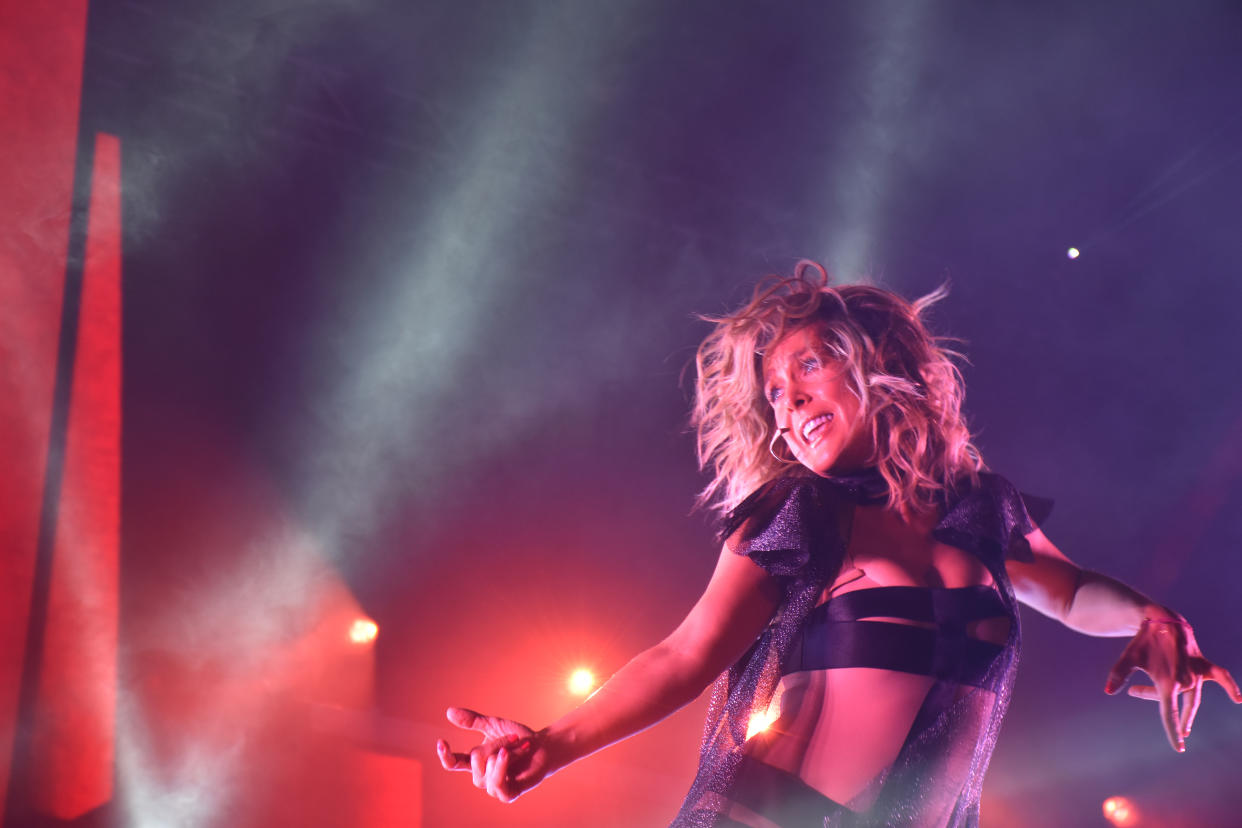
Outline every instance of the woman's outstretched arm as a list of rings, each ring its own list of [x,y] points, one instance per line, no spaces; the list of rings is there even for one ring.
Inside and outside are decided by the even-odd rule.
[[[1235,703],[1242,703],[1242,692],[1228,671],[1203,658],[1191,627],[1179,613],[1156,602],[1110,576],[1081,568],[1072,562],[1038,529],[1026,536],[1035,558],[1032,562],[1009,561],[1006,568],[1021,602],[1083,634],[1110,637],[1133,637],[1110,672],[1105,687],[1107,693],[1116,693],[1134,670],[1142,670],[1152,679],[1152,686],[1130,687],[1129,695],[1158,701],[1165,732],[1174,750],[1182,752],[1201,700],[1203,683],[1209,680],[1219,682]]]
[[[713,678],[739,657],[752,644],[769,620],[779,600],[775,580],[748,558],[734,553],[725,547],[706,590],[679,626],[664,640],[632,659],[581,705],[538,733],[513,721],[487,716],[462,708],[449,708],[448,717],[454,724],[481,732],[484,741],[467,753],[453,753],[443,739],[437,743],[437,752],[445,769],[472,772],[474,784],[503,801],[511,801],[558,770],[606,746],[641,731],[693,700]]]
[[[1177,613],[1156,603],[1127,585],[1109,576],[1079,567],[1060,551],[1040,530],[1036,530],[1026,536],[1034,557],[1033,562],[1007,561],[1007,569],[1019,601],[1083,634],[1102,637],[1122,637],[1136,634],[1146,618],[1181,618]]]

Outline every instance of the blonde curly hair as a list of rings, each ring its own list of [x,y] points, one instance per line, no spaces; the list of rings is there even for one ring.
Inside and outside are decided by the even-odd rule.
[[[962,356],[941,346],[944,340],[932,335],[923,324],[922,312],[948,294],[944,286],[912,303],[886,290],[866,285],[830,286],[826,270],[816,262],[800,261],[792,278],[768,277],[757,286],[750,301],[732,315],[699,317],[716,325],[696,351],[697,380],[691,422],[697,432],[698,464],[714,473],[697,502],[723,514],[732,510],[750,493],[773,478],[803,471],[797,461],[780,461],[768,450],[776,430],[773,413],[763,393],[762,361],[765,351],[795,329],[814,325],[827,352],[847,366],[850,390],[858,397],[875,453],[870,459],[888,486],[888,506],[907,516],[934,512],[964,479],[976,484],[984,463],[961,413],[965,385],[953,359]]]

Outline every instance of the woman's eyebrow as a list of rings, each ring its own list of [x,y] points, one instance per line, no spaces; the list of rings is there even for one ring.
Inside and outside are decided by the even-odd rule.
[[[806,346],[785,358],[785,362],[796,364],[800,363],[808,354],[814,356],[814,351]],[[767,359],[762,370],[762,378],[765,385],[771,381],[773,362]]]
[[[800,364],[809,357],[814,357],[818,356],[814,349],[809,347],[803,347],[802,349],[790,355],[789,360],[794,364]]]

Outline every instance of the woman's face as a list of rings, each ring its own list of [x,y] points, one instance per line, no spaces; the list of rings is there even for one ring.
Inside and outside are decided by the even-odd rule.
[[[806,326],[793,330],[768,349],[763,361],[764,393],[773,410],[776,425],[793,455],[802,465],[820,475],[840,474],[855,470],[866,464],[871,457],[872,450],[859,399],[849,387],[847,365],[827,355],[820,334],[814,327]]]

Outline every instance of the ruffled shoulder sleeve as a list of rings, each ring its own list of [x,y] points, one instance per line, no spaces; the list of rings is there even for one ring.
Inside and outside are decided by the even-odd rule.
[[[1028,561],[1033,559],[1030,546],[1025,537],[1047,518],[1053,505],[1051,500],[1022,493],[1006,478],[991,473],[980,473],[980,483],[949,508],[933,533],[938,540],[973,552],[987,563],[999,564],[1008,559]]]
[[[750,495],[725,518],[720,537],[735,553],[748,556],[772,575],[792,576],[830,571],[831,563],[838,558],[842,540],[838,525],[841,512],[841,499],[838,492],[818,478],[804,477],[782,477],[769,482]]]

